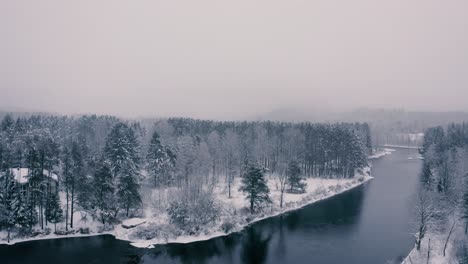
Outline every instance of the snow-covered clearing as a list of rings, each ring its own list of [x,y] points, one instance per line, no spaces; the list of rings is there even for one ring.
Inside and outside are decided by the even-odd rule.
[[[169,218],[164,209],[165,203],[158,203],[157,199],[167,202],[167,198],[175,188],[167,188],[163,190],[154,189],[152,194],[153,202],[145,207],[143,217],[129,219],[109,230],[102,226],[100,222],[93,220],[84,212],[75,212],[74,217],[74,229],[61,235],[53,234],[54,227],[49,222],[48,231],[41,231],[37,225],[34,229],[38,231],[34,237],[15,238],[12,234],[11,244],[25,241],[69,237],[75,237],[108,234],[114,235],[118,239],[130,241],[133,246],[140,247],[150,247],[155,244],[174,243],[186,243],[205,240],[239,231],[248,225],[263,219],[281,214],[333,196],[358,186],[372,179],[369,168],[365,168],[362,174],[350,179],[332,179],[306,178],[307,187],[305,193],[297,194],[284,192],[284,206],[280,209],[279,202],[281,193],[279,189],[279,181],[272,175],[268,176],[268,183],[272,205],[265,209],[260,213],[252,215],[248,212],[248,204],[243,193],[239,192],[240,179],[235,180],[231,188],[231,198],[228,198],[226,183],[220,183],[214,188],[213,193],[223,211],[218,221],[196,234],[185,234],[170,227]],[[146,228],[159,230],[162,235],[149,239],[136,238],[135,232],[144,232]],[[6,231],[2,230],[0,234],[0,244],[7,244],[6,237]],[[64,223],[58,223],[56,228],[64,232]],[[128,229],[122,225],[135,226]],[[226,231],[226,225],[229,225],[229,231]]]
[[[214,194],[223,209],[221,218],[215,223],[207,229],[198,234],[188,235],[158,237],[150,239],[138,239],[132,238],[132,232],[119,226],[115,228],[113,233],[117,239],[131,241],[133,246],[140,247],[151,247],[156,244],[175,243],[187,243],[206,240],[216,237],[227,235],[233,232],[238,232],[248,225],[260,220],[290,211],[295,210],[307,205],[333,196],[358,186],[373,178],[369,174],[368,167],[363,174],[351,179],[328,179],[310,178],[306,179],[307,185],[306,192],[301,194],[284,193],[284,203],[283,208],[279,207],[280,196],[279,183],[273,176],[268,177],[268,185],[270,189],[270,196],[273,202],[270,208],[266,209],[261,213],[254,215],[247,213],[248,203],[243,194],[238,191],[240,184],[240,179],[236,179],[233,184],[231,191],[231,198],[228,198],[225,184],[218,185],[214,190]],[[142,227],[146,226],[150,227],[159,225],[164,226],[168,224],[168,216],[160,216],[159,220],[151,217],[146,219],[147,223],[143,224]],[[227,233],[222,227],[228,223],[232,226]]]

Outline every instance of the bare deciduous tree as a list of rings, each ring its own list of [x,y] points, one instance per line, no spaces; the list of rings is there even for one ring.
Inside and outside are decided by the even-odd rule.
[[[418,225],[418,231],[415,235],[416,242],[416,246],[417,250],[420,250],[421,243],[424,237],[430,226],[434,222],[434,218],[436,214],[436,209],[435,205],[434,200],[431,193],[425,189],[422,188],[417,195],[415,209],[416,217]]]

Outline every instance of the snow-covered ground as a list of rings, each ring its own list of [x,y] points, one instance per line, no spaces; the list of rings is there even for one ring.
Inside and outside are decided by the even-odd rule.
[[[397,150],[389,148],[385,148],[381,150],[374,151],[373,154],[368,157],[368,159],[377,159],[384,156],[389,155],[393,152]]]
[[[372,179],[368,167],[361,174],[351,179],[332,179],[306,178],[307,185],[305,193],[297,194],[285,192],[283,208],[279,207],[280,196],[279,183],[274,175],[267,176],[272,205],[261,213],[253,215],[247,213],[248,204],[243,193],[239,192],[240,179],[235,180],[231,189],[231,198],[227,197],[227,188],[225,183],[218,184],[213,191],[215,197],[222,209],[222,214],[219,220],[198,234],[188,235],[183,234],[177,235],[166,234],[150,239],[135,239],[135,232],[153,228],[163,230],[169,226],[169,217],[165,214],[165,210],[161,210],[155,217],[154,212],[155,205],[148,206],[144,211],[144,217],[130,219],[123,222],[124,225],[139,225],[133,228],[124,228],[121,224],[116,226],[111,230],[104,230],[100,223],[92,220],[90,216],[83,212],[76,212],[74,216],[74,230],[67,234],[61,235],[53,234],[54,226],[49,223],[50,232],[41,232],[34,237],[20,238],[12,238],[10,244],[24,241],[68,237],[75,237],[106,234],[114,235],[118,239],[130,241],[132,245],[139,247],[151,247],[155,244],[174,243],[186,243],[205,240],[239,231],[248,225],[263,219],[281,214],[333,196],[358,186]],[[153,194],[161,200],[166,200],[172,188],[163,190],[154,190]],[[7,244],[5,231],[0,231],[0,244]],[[228,221],[232,226],[227,233],[223,227]],[[64,230],[64,223],[57,224],[57,229]]]
[[[284,203],[283,208],[279,208],[280,195],[279,184],[272,175],[268,179],[268,184],[270,188],[270,196],[273,202],[272,206],[268,209],[257,215],[253,215],[251,219],[247,219],[250,215],[247,214],[243,215],[239,212],[248,208],[248,203],[242,193],[238,191],[240,184],[240,179],[237,179],[233,184],[231,191],[232,198],[228,198],[225,185],[220,185],[214,190],[215,196],[225,211],[220,220],[202,233],[194,235],[182,235],[175,237],[162,237],[146,240],[131,239],[132,231],[117,227],[114,231],[114,235],[119,239],[131,241],[133,246],[142,247],[151,247],[155,244],[174,243],[187,243],[205,240],[239,231],[248,225],[260,220],[287,212],[288,211],[295,210],[307,205],[333,196],[358,186],[373,178],[369,175],[369,171],[367,168],[364,174],[351,179],[327,179],[309,178],[306,180],[307,184],[307,189],[305,193],[301,194],[284,193]],[[143,224],[142,226],[166,225],[167,216],[155,222],[152,218],[146,219],[147,223]],[[233,228],[228,232],[223,231],[222,226],[228,219],[233,225]]]
[[[403,260],[402,264],[455,264],[459,263],[456,256],[457,246],[460,246],[462,242],[461,241],[465,236],[462,224],[458,224],[454,230],[447,245],[445,257],[443,254],[443,251],[448,234],[448,231],[442,234],[436,233],[431,232],[426,235],[421,244],[421,247],[419,251],[414,247],[407,257]],[[429,242],[430,246],[429,261],[428,256]]]
[[[415,146],[401,145],[397,145],[385,144],[384,147],[394,148],[398,148],[413,149],[417,149],[421,148],[419,146]]]

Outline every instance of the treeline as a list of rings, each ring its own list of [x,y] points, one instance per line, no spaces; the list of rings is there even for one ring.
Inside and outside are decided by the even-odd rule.
[[[424,143],[421,152],[424,158],[423,166],[421,175],[422,187],[418,197],[417,209],[419,226],[419,230],[416,237],[417,248],[419,249],[421,245],[421,241],[429,230],[446,232],[447,236],[446,243],[443,253],[445,257],[445,250],[454,229],[458,223],[463,223],[466,235],[468,228],[468,124],[464,123],[460,124],[450,124],[445,129],[441,126],[430,128],[425,131]]]
[[[76,210],[85,211],[104,224],[114,222],[120,217],[128,217],[142,211],[141,186],[170,186],[198,188],[212,186],[221,181],[230,186],[234,178],[242,176],[248,164],[256,163],[270,173],[284,173],[292,163],[297,165],[305,176],[326,177],[353,177],[356,171],[367,164],[366,157],[371,149],[369,125],[354,123],[326,124],[263,122],[221,122],[176,118],[159,120],[152,122],[125,121],[111,116],[83,116],[79,117],[51,116],[14,117],[6,115],[0,125],[0,227],[9,229],[19,226],[30,229],[37,224],[42,228],[50,223],[65,222],[66,229],[74,227],[73,218]],[[17,171],[27,171],[27,176],[24,181],[18,179]]]
[[[256,160],[271,172],[275,172],[283,165],[292,159],[298,161],[306,176],[333,177],[353,177],[355,169],[363,167],[366,163],[366,156],[372,149],[369,124],[352,123],[324,124],[273,122],[269,121],[259,122],[219,122],[177,118],[168,120],[163,124],[156,124],[156,128],[160,130],[169,127],[172,132],[166,133],[170,136],[165,139],[169,142],[185,137],[193,138],[199,142],[207,144],[212,160],[212,174],[226,174],[229,166],[219,166],[226,163],[230,159],[222,156],[231,152],[236,152],[236,162],[241,164],[248,160]]]

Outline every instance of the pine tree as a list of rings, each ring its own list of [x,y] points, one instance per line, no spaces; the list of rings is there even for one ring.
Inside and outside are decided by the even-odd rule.
[[[27,197],[20,196],[20,206],[18,211],[17,224],[22,227],[31,229],[38,221],[38,214],[36,209],[33,204],[31,195],[25,196]]]
[[[160,137],[158,133],[154,131],[151,141],[149,145],[148,152],[146,157],[147,161],[147,170],[152,174],[154,182],[155,187],[162,183],[168,184],[167,176],[169,172],[175,165],[176,156],[171,150],[170,148],[166,147],[161,144]]]
[[[287,184],[289,185],[290,191],[291,192],[297,192],[301,193],[305,191],[306,183],[302,181],[305,179],[301,176],[301,170],[297,161],[294,160],[289,162],[288,167],[286,171],[287,177]]]
[[[110,170],[106,163],[101,161],[98,165],[96,171],[94,175],[93,184],[93,204],[96,208],[98,212],[101,221],[103,225],[107,222],[111,221],[118,210],[118,205],[116,201],[116,196],[114,193],[115,189],[113,184],[111,171]]]
[[[11,115],[7,114],[3,119],[0,125],[0,130],[5,131],[9,129],[14,125],[14,121]]]
[[[421,174],[421,182],[427,186],[429,186],[431,182],[432,178],[432,174],[429,162],[423,162],[423,166]]]
[[[55,191],[51,193],[46,207],[47,207],[47,213],[46,217],[48,221],[54,224],[54,228],[55,232],[57,231],[56,226],[56,224],[62,221],[63,221],[64,216],[63,215],[63,211],[60,204],[60,199],[58,194],[59,193]]]
[[[73,180],[74,181],[72,173],[72,162],[71,153],[68,147],[65,147],[63,151],[62,162],[62,174],[64,178],[65,191],[66,195],[66,200],[65,221],[65,230],[68,231],[69,210],[70,198],[70,192],[72,184]]]
[[[133,130],[127,124],[123,123],[117,123],[112,129],[107,138],[104,150],[104,155],[106,160],[109,164],[112,174],[115,179],[124,168],[125,167],[131,166],[135,166],[139,163],[138,148],[138,143]]]
[[[119,203],[123,209],[125,209],[127,218],[129,215],[129,210],[132,208],[137,206],[141,204],[141,198],[139,194],[139,186],[137,177],[137,173],[134,168],[130,167],[125,167],[121,174],[120,172],[117,194]]]
[[[138,181],[139,175],[139,169],[138,142],[136,138],[134,130],[126,125],[125,123],[117,123],[112,129],[106,141],[104,152],[105,158],[110,167],[109,167],[113,176],[113,182],[117,189],[117,196],[120,208],[126,210],[126,214],[128,217],[130,209],[140,204],[141,200],[139,192],[140,185]]]
[[[269,195],[269,189],[266,182],[265,175],[265,169],[261,167],[258,163],[248,165],[243,176],[242,180],[242,184],[239,190],[243,192],[248,200],[249,200],[251,213],[254,213],[255,208],[271,202]]]
[[[21,201],[19,196],[18,187],[18,183],[14,179],[13,175],[7,170],[2,177],[0,177],[1,182],[3,183],[0,189],[0,226],[4,226],[7,227],[8,237],[8,242],[10,242],[10,236],[11,228],[13,228],[18,221],[18,215],[20,211]]]

